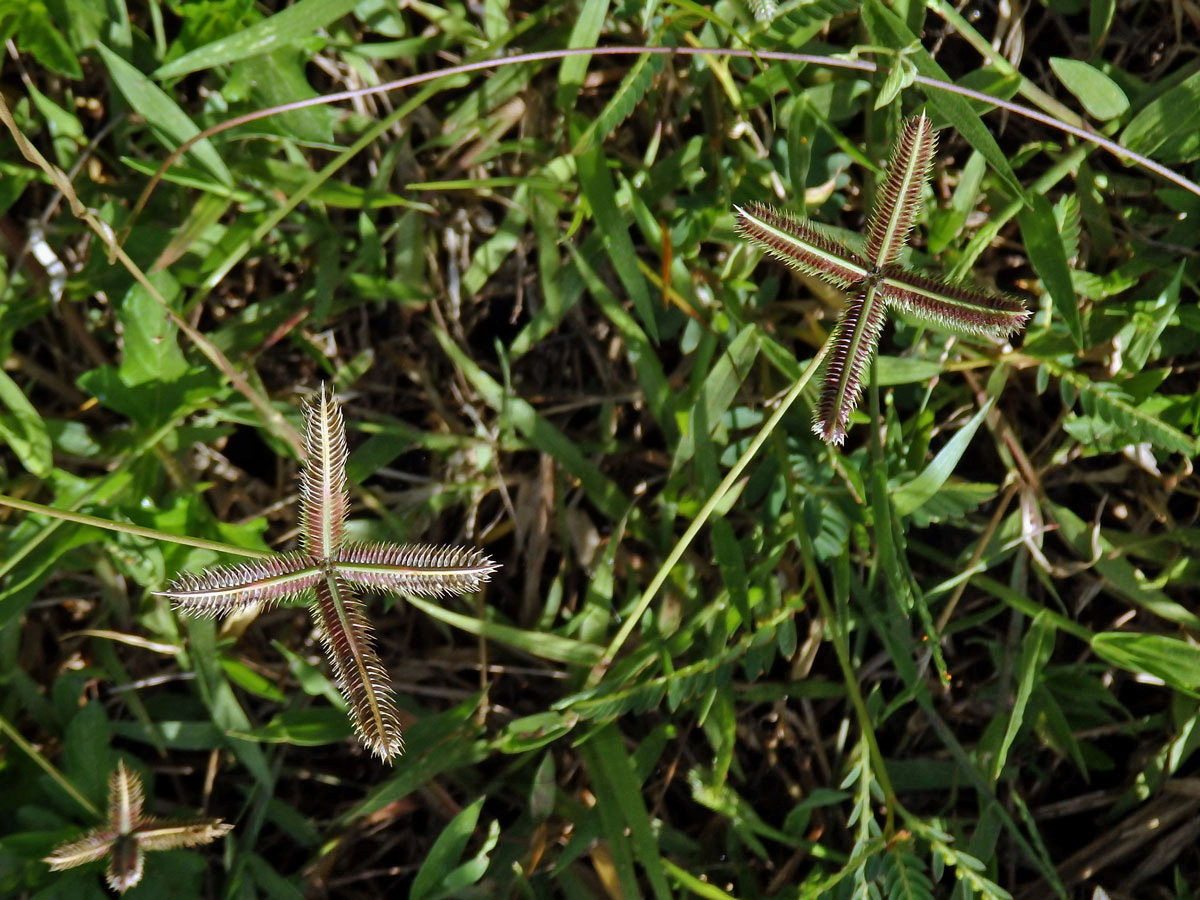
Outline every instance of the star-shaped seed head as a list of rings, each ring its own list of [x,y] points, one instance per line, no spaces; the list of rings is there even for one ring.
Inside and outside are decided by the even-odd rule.
[[[386,669],[376,653],[373,631],[361,600],[353,593],[353,589],[437,596],[477,591],[500,566],[478,548],[380,543],[346,543],[344,533],[349,504],[345,470],[348,455],[342,413],[334,396],[323,388],[306,409],[305,461],[300,486],[300,550],[260,561],[210,568],[196,575],[180,574],[163,593],[181,610],[195,615],[219,615],[259,602],[270,604],[302,600],[308,603],[324,649],[349,710],[354,729],[365,747],[389,762],[403,751],[403,741]]]
[[[108,824],[90,830],[80,838],[60,844],[44,859],[52,871],[61,871],[111,856],[106,873],[107,884],[115,891],[123,893],[140,882],[143,872],[143,852],[191,847],[206,844],[230,832],[234,826],[216,818],[180,819],[161,819],[143,814],[144,797],[140,778],[119,760],[117,767],[109,779]]]
[[[1022,300],[969,284],[947,282],[931,275],[911,272],[897,263],[920,211],[922,190],[928,180],[937,140],[928,119],[923,113],[908,120],[899,136],[867,225],[866,244],[860,256],[815,224],[757,203],[736,210],[740,234],[804,274],[819,277],[850,295],[830,336],[823,383],[812,430],[827,443],[840,444],[844,439],[850,413],[856,408],[889,308],[942,329],[1000,339],[1021,330],[1029,314]]]

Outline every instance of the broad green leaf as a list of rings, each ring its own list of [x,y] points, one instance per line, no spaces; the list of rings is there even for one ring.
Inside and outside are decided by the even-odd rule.
[[[1049,61],[1051,67],[1060,80],[1094,118],[1104,121],[1121,116],[1129,107],[1129,100],[1120,87],[1100,70],[1083,61],[1059,57],[1051,57]]]
[[[37,410],[7,373],[0,369],[0,399],[10,412],[0,415],[0,438],[10,447],[27,471],[40,478],[48,477],[53,465],[51,441],[45,423]]]
[[[357,4],[357,0],[302,0],[297,3],[247,28],[198,48],[161,67],[152,74],[155,79],[163,80],[265,54],[290,45],[302,39],[308,39],[332,22],[351,12]]]
[[[476,827],[486,796],[480,796],[458,813],[438,836],[429,850],[410,887],[409,900],[429,900],[442,895],[438,888],[443,887],[444,880],[452,871],[451,867],[458,863]]]
[[[1077,349],[1083,350],[1083,332],[1079,309],[1062,240],[1054,216],[1053,209],[1042,194],[1029,197],[1029,203],[1017,213],[1024,243],[1031,262],[1053,302],[1055,309],[1067,325]]]
[[[1200,70],[1161,94],[1139,111],[1127,125],[1121,135],[1121,143],[1129,149],[1168,164],[1190,161],[1200,156]]]
[[[248,103],[254,109],[268,108],[320,96],[308,80],[306,69],[309,54],[289,45],[234,64],[224,93],[231,103],[237,100]],[[329,106],[319,105],[283,112],[259,124],[259,128],[313,143],[330,144],[334,139],[333,128],[337,115]]]
[[[97,44],[97,48],[118,89],[131,108],[144,118],[154,134],[171,151],[199,133],[199,129],[171,97],[160,89],[143,73],[116,53],[102,44]],[[233,177],[210,141],[205,139],[190,148],[187,155],[193,158],[225,186],[233,185]]]
[[[223,654],[220,659],[220,663],[225,672],[234,683],[248,692],[275,702],[281,703],[286,702],[286,697],[273,682],[241,661]]]
[[[342,742],[353,736],[353,730],[344,710],[336,707],[322,706],[314,708],[291,710],[280,713],[264,726],[244,732],[230,732],[230,736],[257,742],[290,744],[296,746],[319,746]]]
[[[544,746],[557,740],[572,730],[577,720],[576,715],[553,711],[548,711],[515,719],[506,724],[496,739],[495,745],[502,753],[519,754]]]
[[[83,126],[75,114],[61,107],[31,84],[28,87],[30,97],[39,112],[46,120],[53,142],[57,161],[63,169],[69,168],[78,156],[78,151],[86,142]]]
[[[911,481],[892,494],[892,505],[897,515],[902,516],[909,514],[925,503],[939,490],[958,464],[980,424],[995,403],[995,398],[989,398],[982,408],[951,438],[922,472]]]
[[[1122,330],[1122,335],[1128,337],[1127,348],[1124,354],[1124,365],[1127,372],[1134,373],[1141,372],[1149,361],[1156,345],[1169,324],[1179,305],[1185,261],[1181,259],[1173,275],[1154,300],[1139,304],[1131,324]]]
[[[83,75],[74,51],[58,28],[47,4],[36,0],[28,0],[18,21],[15,34],[17,46],[23,51],[30,53],[37,61],[51,70],[76,80],[81,79]]]
[[[910,357],[878,356],[875,360],[875,382],[882,387],[927,381],[941,374],[944,366],[936,361]]]
[[[121,378],[129,387],[152,382],[172,382],[181,377],[190,368],[178,342],[179,328],[168,317],[161,304],[139,283],[135,282],[122,300],[118,312],[123,331],[123,357],[119,372]],[[169,304],[179,297],[182,288],[170,273],[161,270],[150,275],[150,281]]]
[[[1089,7],[1089,31],[1090,47],[1093,53],[1098,50],[1101,44],[1107,36],[1116,10],[1116,0],[1091,0]]]
[[[1200,688],[1200,647],[1178,638],[1156,634],[1125,632],[1100,632],[1091,639],[1092,649],[1103,659],[1130,672],[1147,674],[1160,679],[1169,686],[1194,696]]]

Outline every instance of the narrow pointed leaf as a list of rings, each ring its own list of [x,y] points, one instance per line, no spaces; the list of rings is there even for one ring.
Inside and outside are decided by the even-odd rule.
[[[119,834],[128,834],[142,817],[144,796],[140,779],[136,774],[129,771],[122,760],[118,760],[117,768],[109,778],[109,811],[110,827]]]
[[[352,723],[363,744],[384,761],[390,761],[403,751],[403,743],[397,713],[390,696],[390,680],[373,647],[373,633],[360,600],[349,593],[348,586],[335,574],[329,574],[317,584],[312,614],[319,627],[322,641],[342,694],[350,708]]]
[[[233,825],[215,817],[191,820],[166,820],[148,819],[135,835],[140,846],[146,850],[166,850],[198,846],[209,843],[233,830]]]
[[[182,573],[163,591],[157,593],[171,599],[177,607],[191,615],[212,616],[222,615],[255,602],[271,604],[299,599],[321,579],[321,569],[314,560],[302,553],[290,553],[260,561],[210,568],[198,574]]]
[[[967,284],[952,284],[927,275],[912,273],[893,267],[885,275],[880,287],[880,293],[888,304],[908,316],[956,331],[1002,338],[1009,336],[1023,327],[1030,314],[1021,299],[998,293],[985,291]]]
[[[846,304],[828,340],[833,344],[826,363],[823,387],[813,428],[814,432],[826,442],[839,444],[843,442],[849,415],[857,405],[868,369],[876,351],[887,310],[875,286],[869,285]]]
[[[111,830],[105,829],[95,829],[78,839],[58,844],[43,861],[47,863],[52,871],[60,871],[101,859],[108,854],[118,835]]]
[[[736,207],[738,229],[742,236],[761,246],[769,253],[801,272],[821,278],[838,288],[849,290],[869,275],[869,265],[811,222],[790,215],[761,203],[752,203],[744,207]]]
[[[327,395],[323,384],[319,396],[306,408],[306,457],[301,482],[301,544],[305,551],[321,559],[332,557],[341,546],[349,500],[346,485],[345,466],[348,453],[343,419],[339,404],[332,392]]]
[[[335,561],[338,573],[354,586],[366,589],[415,594],[422,596],[446,596],[477,591],[500,566],[479,549],[450,546],[402,545],[359,543],[344,548]]]
[[[923,113],[908,120],[897,142],[867,226],[867,243],[865,253],[868,264],[878,270],[882,270],[894,263],[908,239],[921,204],[921,193],[928,178],[937,139],[927,118]]]

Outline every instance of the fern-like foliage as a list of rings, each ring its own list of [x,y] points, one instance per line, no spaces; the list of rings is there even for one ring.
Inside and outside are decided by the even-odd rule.
[[[821,278],[851,295],[831,334],[814,432],[826,442],[839,444],[844,440],[848,418],[857,405],[889,309],[942,328],[1001,339],[1022,328],[1029,314],[1021,300],[965,284],[949,283],[931,275],[910,272],[898,264],[899,254],[908,240],[920,208],[922,191],[929,177],[936,141],[930,122],[923,114],[908,120],[896,144],[867,227],[865,249],[859,255],[815,225],[756,203],[737,210],[740,233],[798,270]]]
[[[774,652],[779,636],[779,627],[797,613],[796,607],[788,605],[772,614],[755,629],[724,649],[718,654],[679,668],[670,673],[615,686],[603,682],[598,686],[566,697],[555,704],[555,708],[568,711],[584,720],[606,720],[630,713],[642,713],[657,706],[665,699],[670,710],[675,710],[685,701],[714,689],[727,689],[732,681],[735,664],[753,651],[766,648]]]
[[[279,603],[306,599],[339,688],[347,702],[356,734],[368,749],[389,762],[402,752],[403,742],[386,669],[376,652],[373,630],[361,600],[352,593],[353,589],[436,596],[477,591],[499,566],[477,548],[345,542],[344,532],[349,503],[345,472],[347,450],[343,417],[335,397],[323,388],[306,410],[306,457],[300,487],[301,507],[300,550],[257,562],[210,568],[198,574],[180,574],[162,593],[188,614],[215,617],[255,603]]]
[[[208,843],[232,830],[233,826],[217,818],[177,819],[160,819],[143,814],[144,796],[140,778],[120,761],[109,780],[108,822],[103,826],[91,829],[80,838],[60,844],[44,859],[52,871],[61,871],[111,856],[105,877],[112,890],[122,893],[138,884],[143,875],[143,852],[191,847]]]
[[[575,156],[584,152],[613,132],[632,112],[652,86],[655,78],[664,68],[666,61],[665,55],[648,54],[639,57],[624,77],[614,93],[595,120],[589,125],[576,143],[572,151]]]
[[[1171,402],[1161,394],[1153,394],[1139,402],[1114,382],[1095,382],[1082,373],[1051,361],[1043,361],[1044,365],[1077,392],[1086,421],[1087,431],[1078,426],[1067,428],[1078,437],[1087,437],[1089,443],[1105,447],[1117,447],[1130,444],[1149,443],[1161,450],[1195,456],[1200,450],[1196,440],[1163,420],[1158,413]]]

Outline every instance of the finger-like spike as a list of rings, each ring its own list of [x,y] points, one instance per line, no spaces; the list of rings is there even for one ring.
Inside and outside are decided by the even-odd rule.
[[[143,850],[157,850],[195,846],[209,842],[229,832],[234,827],[218,819],[174,820],[159,820],[143,815],[144,797],[141,781],[137,774],[120,761],[110,777],[109,786],[108,827],[93,829],[79,839],[61,844],[45,860],[54,872],[91,862],[111,854],[105,878],[113,890],[122,893],[138,884],[143,874]]]
[[[886,273],[879,289],[887,303],[906,315],[950,330],[999,338],[1007,337],[1020,330],[1031,313],[1019,298],[960,283],[950,283],[931,276],[895,268]]]
[[[461,594],[479,590],[501,566],[481,550],[465,547],[421,545],[397,545],[374,543],[356,543],[343,548],[336,560],[338,573],[354,586],[366,589],[415,594],[422,596],[439,596]]]
[[[144,857],[141,847],[133,835],[121,835],[112,846],[112,853],[106,875],[106,879],[110,887],[119,893],[123,893],[139,883],[143,875]]]
[[[198,574],[180,573],[164,591],[155,592],[172,600],[177,607],[191,615],[206,616],[219,616],[256,602],[271,604],[300,599],[314,586],[321,576],[320,566],[305,553],[295,552],[258,561],[210,568]]]
[[[867,225],[866,260],[871,267],[881,270],[893,264],[908,238],[921,205],[921,193],[928,178],[936,145],[936,138],[929,119],[922,113],[907,121],[897,142]]]
[[[366,617],[362,602],[351,594],[335,571],[318,583],[312,610],[326,654],[336,677],[340,691],[349,705],[353,726],[363,744],[387,763],[403,752],[403,742],[397,713],[390,695],[390,679],[373,646],[373,631]]]
[[[345,467],[348,454],[342,411],[331,389],[327,394],[323,384],[318,395],[306,408],[306,456],[301,481],[301,544],[304,550],[317,558],[328,558],[334,555],[342,542],[349,500],[346,484]]]
[[[234,826],[218,818],[203,818],[191,820],[146,818],[137,834],[137,841],[144,850],[165,850],[198,846],[209,843],[229,833]]]
[[[118,833],[111,829],[95,829],[75,840],[61,843],[52,849],[52,853],[42,860],[47,863],[52,871],[60,871],[98,860],[107,855],[113,843],[118,838]]]
[[[109,822],[111,829],[121,834],[129,834],[143,815],[144,795],[141,781],[137,774],[126,768],[123,760],[118,760],[117,767],[111,775],[109,781]]]
[[[738,232],[790,266],[806,274],[819,277],[836,287],[847,290],[867,276],[869,268],[867,264],[812,222],[791,215],[760,203],[752,203],[744,207],[736,207]]]
[[[864,378],[876,350],[886,311],[874,285],[869,285],[846,304],[829,338],[831,349],[827,358],[823,386],[813,427],[814,432],[826,442],[836,444],[843,443],[849,415],[857,405],[863,386]]]

